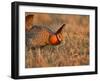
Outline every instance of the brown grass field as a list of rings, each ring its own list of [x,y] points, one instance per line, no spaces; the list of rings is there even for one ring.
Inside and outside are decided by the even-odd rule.
[[[32,22],[33,26],[34,24],[41,25],[45,25],[49,27],[52,31],[56,31],[59,27],[61,24],[65,23],[66,25],[66,26],[63,31],[64,36],[64,40],[60,45],[56,46],[54,46],[48,45],[40,49],[40,53],[42,54],[37,54],[36,50],[27,51],[27,46],[24,48],[26,49],[25,56],[25,67],[27,68],[44,67],[52,67],[69,66],[74,66],[89,65],[89,16],[87,15],[78,15],[62,14],[56,14],[36,13],[26,12],[25,15],[31,14],[34,15],[34,18]]]

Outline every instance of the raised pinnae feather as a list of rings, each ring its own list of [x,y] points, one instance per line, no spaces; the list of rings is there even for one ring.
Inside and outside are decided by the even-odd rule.
[[[56,34],[61,33],[62,29],[64,28],[65,24],[64,24],[57,30]]]

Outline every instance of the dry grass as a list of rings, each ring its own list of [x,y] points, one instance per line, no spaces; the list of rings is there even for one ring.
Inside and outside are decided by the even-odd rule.
[[[63,42],[59,45],[57,46],[53,46],[49,45],[42,48],[40,48],[40,54],[35,50],[27,50],[27,46],[26,48],[25,65],[26,68],[41,67],[50,67],[67,66],[73,66],[88,65],[89,63],[89,16],[72,15],[56,15],[54,16],[50,14],[51,15],[47,14],[46,13],[47,20],[43,20],[42,16],[44,17],[45,15],[40,14],[38,15],[37,13],[36,18],[34,17],[34,21],[33,24],[43,24],[48,25],[49,22],[49,26],[54,32],[59,26],[59,25],[64,23],[67,24],[63,32],[65,38]],[[37,19],[39,15],[40,17],[41,15],[41,19],[40,21]],[[47,23],[42,23],[45,21]],[[34,14],[33,12],[32,14]],[[36,19],[36,22],[35,20]]]

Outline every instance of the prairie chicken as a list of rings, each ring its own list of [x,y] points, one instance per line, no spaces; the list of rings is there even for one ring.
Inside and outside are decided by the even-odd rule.
[[[41,47],[43,47],[47,45],[58,45],[63,41],[63,37],[62,30],[65,25],[64,23],[56,32],[51,31],[50,29],[45,26],[37,25],[33,25],[34,15],[28,15],[27,17],[26,15],[25,22],[25,31],[26,31],[25,35],[26,41],[25,40],[26,44],[26,58],[27,56],[31,56],[32,57],[28,58],[29,62],[28,62],[30,67],[33,67],[33,65],[37,67],[38,66],[48,66],[48,62],[46,61],[41,53]],[[29,60],[32,60],[35,59],[34,62],[36,64],[32,64],[32,61]],[[33,49],[34,47],[34,51]]]
[[[56,45],[60,44],[63,40],[62,30],[65,25],[64,23],[56,32],[51,31],[49,28],[36,25],[33,25],[31,29],[28,31],[26,31],[26,45],[31,48],[33,47],[33,48],[37,47],[41,47],[47,45]]]

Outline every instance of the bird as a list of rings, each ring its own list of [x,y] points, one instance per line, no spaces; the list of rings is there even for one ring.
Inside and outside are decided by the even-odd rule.
[[[37,26],[39,25],[33,25],[31,29],[28,31],[26,31],[26,45],[31,48],[34,48],[43,47],[47,45],[54,45],[52,46],[58,45],[62,42],[64,37],[63,38],[62,31],[65,25],[66,24],[64,24],[62,25],[61,26],[56,32],[51,31],[49,28],[48,28],[44,26],[39,26],[41,25]]]
[[[27,17],[26,15],[25,22],[25,43],[26,47],[25,45],[26,49],[26,54],[29,55],[34,56],[35,62],[35,66],[48,66],[44,58],[43,57],[42,53],[41,55],[41,50],[40,50],[41,48],[46,46],[49,45],[55,46],[60,45],[60,44],[63,40],[64,39],[62,31],[65,25],[66,24],[62,24],[56,32],[54,32],[45,25],[40,25],[36,24],[38,25],[33,25],[33,23],[34,15],[28,15]],[[33,50],[34,48],[35,52],[33,52]],[[30,58],[33,59],[33,57]]]

